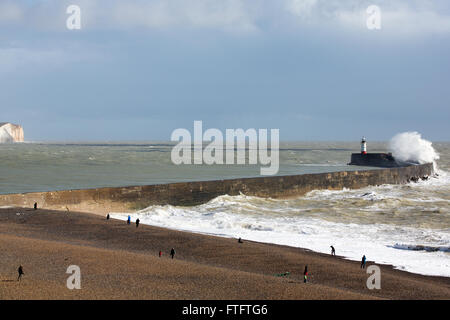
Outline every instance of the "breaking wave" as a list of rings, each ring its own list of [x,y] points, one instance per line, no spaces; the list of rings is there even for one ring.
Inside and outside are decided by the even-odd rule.
[[[450,178],[444,174],[425,181],[403,185],[386,185],[355,190],[316,190],[296,199],[282,200],[241,195],[237,196],[220,196],[204,204],[192,207],[170,206],[152,206],[131,215],[133,220],[139,218],[142,223],[162,227],[199,233],[231,237],[305,248],[318,252],[329,253],[330,244],[335,247],[337,254],[351,260],[360,260],[363,254],[370,260],[380,263],[390,264],[402,270],[429,275],[450,276]],[[128,214],[112,213],[112,217],[126,220]]]
[[[450,252],[450,247],[429,246],[419,245],[396,244],[394,244],[396,245],[392,246],[394,248],[404,250],[420,251],[433,252],[441,251],[444,252]]]
[[[395,158],[400,161],[405,162],[412,162],[421,164],[428,163],[434,163],[440,158],[439,155],[433,147],[431,142],[426,140],[422,138],[420,133],[416,132],[405,132],[396,135],[390,140],[389,144],[389,148]]]

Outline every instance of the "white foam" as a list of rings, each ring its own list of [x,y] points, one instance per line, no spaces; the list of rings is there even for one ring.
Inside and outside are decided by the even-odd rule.
[[[140,219],[141,223],[172,229],[259,241],[305,248],[318,252],[329,253],[330,245],[335,246],[337,254],[352,260],[360,260],[363,255],[375,263],[391,264],[399,269],[427,275],[450,276],[450,256],[448,252],[438,251],[401,250],[398,243],[407,243],[417,247],[450,247],[450,229],[420,228],[426,219],[422,218],[416,227],[396,223],[404,220],[404,215],[409,213],[408,208],[401,208],[405,211],[395,212],[386,218],[394,221],[383,221],[383,213],[387,210],[376,206],[381,205],[396,207],[389,199],[403,196],[401,186],[382,186],[366,188],[369,190],[315,191],[302,198],[291,200],[277,200],[243,196],[220,196],[205,204],[193,207],[153,206],[131,215],[132,219]],[[351,208],[348,204],[358,199],[357,194],[366,198],[360,201],[371,202],[370,198],[376,199],[376,205]],[[340,198],[346,200],[341,206],[347,207],[348,211],[333,211],[337,202]],[[111,217],[125,220],[128,214],[116,214]],[[326,203],[325,207],[317,207],[316,203]],[[418,210],[419,206],[413,206],[413,214]],[[352,211],[357,210],[357,216],[352,216]]]
[[[401,161],[412,162],[417,162],[421,164],[428,163],[435,163],[435,161],[439,159],[439,155],[432,146],[431,142],[421,138],[421,134],[417,132],[405,132],[395,135],[391,140],[389,144],[389,148],[396,159]]]

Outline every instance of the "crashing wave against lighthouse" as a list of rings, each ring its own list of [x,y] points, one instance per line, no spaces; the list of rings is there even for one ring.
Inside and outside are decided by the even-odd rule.
[[[393,137],[389,143],[389,147],[396,159],[403,161],[415,162],[420,164],[427,163],[433,163],[440,158],[439,155],[433,147],[431,142],[422,138],[421,134],[417,132],[404,132],[397,135]]]
[[[4,143],[23,142],[24,140],[24,135],[23,128],[19,125],[17,125],[9,123],[0,123],[0,143]]]

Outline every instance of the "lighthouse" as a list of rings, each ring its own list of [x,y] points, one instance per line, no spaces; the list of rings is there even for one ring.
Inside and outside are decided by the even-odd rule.
[[[366,140],[364,136],[361,141],[361,154],[363,155],[367,154],[367,149]]]
[[[390,153],[367,153],[366,137],[361,138],[361,153],[352,153],[351,157],[351,161],[348,165],[356,165],[370,167],[386,167],[384,168],[399,167],[403,165],[403,164],[395,159]]]

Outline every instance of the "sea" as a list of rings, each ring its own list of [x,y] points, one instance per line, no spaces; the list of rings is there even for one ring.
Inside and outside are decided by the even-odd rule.
[[[350,260],[360,260],[363,255],[376,263],[393,265],[397,269],[420,274],[450,277],[450,142],[430,142],[422,139],[419,135],[409,134],[387,142],[368,142],[369,152],[381,152],[392,151],[397,158],[435,163],[436,175],[427,180],[400,185],[383,185],[354,190],[316,190],[289,200],[253,197],[243,194],[236,196],[222,195],[204,204],[188,207],[167,205],[150,207],[130,214],[133,221],[139,217],[142,224],[224,237],[230,237],[304,248],[323,253],[330,253],[330,246],[334,246],[336,254]],[[0,194],[118,186],[144,185],[188,181],[198,181],[260,176],[260,165],[174,165],[171,160],[172,142],[69,142],[32,142],[9,144],[0,144]],[[286,142],[280,143],[280,167],[278,175],[287,175],[352,170],[377,170],[377,168],[349,166],[351,152],[359,152],[359,142]],[[125,220],[130,213],[113,212],[111,217]]]

